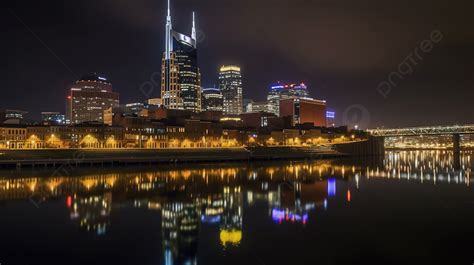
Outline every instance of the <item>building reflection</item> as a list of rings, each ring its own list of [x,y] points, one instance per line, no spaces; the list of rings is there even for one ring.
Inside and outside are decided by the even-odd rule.
[[[197,264],[198,230],[199,232],[199,218],[197,204],[192,202],[171,202],[165,204],[162,210],[162,234],[163,248],[165,264]]]
[[[112,192],[105,192],[107,193],[96,195],[75,195],[67,197],[67,205],[70,209],[70,214],[71,220],[79,225],[80,230],[100,236],[105,234],[110,224],[110,217],[112,202]]]
[[[240,186],[236,187],[228,187],[224,187],[223,198],[223,211],[220,224],[220,241],[223,246],[226,247],[230,245],[233,246],[238,246],[242,238],[242,224],[243,200]]]
[[[119,173],[109,173],[107,169],[99,170],[107,173],[91,174],[83,174],[79,168],[74,176],[59,176],[53,173],[51,178],[46,172],[40,173],[7,172],[5,177],[0,177],[0,207],[9,203],[22,201],[26,202],[33,201],[37,207],[52,200],[64,200],[64,207],[69,209],[70,221],[78,226],[78,230],[105,237],[111,225],[111,211],[120,211],[121,206],[127,205],[146,209],[161,214],[162,250],[165,264],[197,264],[200,228],[204,225],[216,232],[215,243],[224,248],[239,248],[245,237],[245,228],[243,224],[246,208],[263,209],[263,214],[278,226],[284,223],[303,226],[313,220],[314,216],[328,207],[328,201],[332,203],[347,203],[357,199],[358,188],[373,179],[385,179],[389,181],[406,181],[428,185],[471,185],[472,151],[463,152],[460,158],[461,168],[455,170],[453,154],[447,151],[424,151],[388,152],[383,162],[358,162],[334,161],[290,162],[286,163],[213,166],[202,167],[198,165],[183,168],[173,167],[169,168],[121,169]],[[335,186],[342,181],[348,184],[344,186]]]

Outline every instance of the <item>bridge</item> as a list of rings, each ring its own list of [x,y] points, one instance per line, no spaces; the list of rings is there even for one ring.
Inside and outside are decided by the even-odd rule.
[[[368,132],[372,135],[378,137],[386,137],[409,136],[437,135],[455,135],[470,134],[474,134],[474,125],[455,125],[451,126],[443,126],[421,127],[402,128],[384,129],[386,128],[380,129],[369,129]]]
[[[455,165],[460,165],[460,153],[461,149],[460,144],[460,135],[469,134],[474,134],[474,125],[453,125],[451,126],[442,126],[420,127],[402,128],[384,129],[386,128],[378,129],[370,129],[366,131],[370,134],[375,137],[383,138],[388,137],[393,137],[426,136],[431,136],[452,135],[453,147],[453,151],[454,155]]]

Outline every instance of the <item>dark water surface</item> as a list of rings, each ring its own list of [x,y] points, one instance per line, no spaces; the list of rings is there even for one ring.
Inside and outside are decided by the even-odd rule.
[[[472,152],[464,152],[461,158],[461,169],[454,169],[452,156],[449,152],[435,151],[388,152],[384,161],[362,161],[340,160],[272,162],[266,163],[162,166],[141,168],[74,168],[71,164],[54,171],[0,172],[0,265],[68,264],[258,264],[474,264],[474,198],[472,174]]]

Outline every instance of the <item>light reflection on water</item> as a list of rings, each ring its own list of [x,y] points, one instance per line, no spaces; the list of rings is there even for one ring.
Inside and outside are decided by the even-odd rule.
[[[96,169],[92,175],[89,169],[76,169],[68,171],[71,175],[62,177],[47,171],[30,172],[0,173],[0,214],[17,210],[45,214],[46,209],[59,215],[66,210],[69,216],[61,224],[37,223],[47,231],[57,225],[73,224],[74,230],[62,228],[67,233],[86,244],[126,231],[140,234],[133,229],[114,230],[114,220],[121,226],[132,218],[140,224],[140,220],[145,219],[144,211],[154,214],[156,223],[150,231],[158,231],[159,251],[147,254],[155,259],[155,264],[198,264],[202,255],[209,264],[223,262],[247,262],[246,256],[235,252],[253,244],[255,227],[263,230],[271,224],[276,225],[275,229],[292,230],[289,226],[310,230],[317,226],[317,219],[333,208],[347,207],[363,199],[369,188],[379,184],[378,180],[383,180],[383,187],[401,182],[411,185],[455,185],[470,193],[472,162],[472,151],[462,152],[459,168],[450,151],[407,151],[403,152],[388,152],[384,160],[354,161],[339,160],[329,161],[304,161],[269,163],[181,166],[157,168],[146,168]],[[121,216],[125,209],[144,210],[131,216]],[[31,263],[45,255],[27,257],[25,261]],[[9,227],[22,235],[23,226]],[[117,263],[136,264],[127,259],[119,259]],[[206,246],[205,252],[200,241],[216,243]],[[61,249],[64,242],[56,242],[55,248]],[[58,259],[56,263],[61,264],[65,260]],[[4,228],[0,228],[2,234],[7,233]],[[82,245],[86,254],[88,248]],[[264,216],[259,220],[255,215]],[[304,247],[312,246],[307,242]],[[10,258],[11,263],[15,262],[14,258]],[[274,264],[280,264],[277,258]],[[68,259],[71,264],[76,261]],[[114,218],[114,214],[121,214]],[[28,235],[21,236],[28,239]]]

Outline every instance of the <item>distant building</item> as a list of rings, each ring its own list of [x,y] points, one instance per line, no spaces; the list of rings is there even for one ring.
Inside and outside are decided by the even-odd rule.
[[[78,80],[70,90],[70,94],[67,99],[66,117],[71,123],[76,124],[87,122],[103,122],[104,111],[111,107],[119,106],[119,94],[112,91],[112,85],[106,78],[95,75],[91,75],[85,76]]]
[[[279,83],[276,85],[271,86],[270,90],[267,96],[268,104],[268,111],[274,113],[275,115],[279,115],[279,110],[280,100],[291,98],[306,98],[310,96],[308,92],[307,87],[304,83],[298,84],[285,84]]]
[[[267,101],[264,101],[260,102],[250,102],[246,107],[246,112],[250,113],[261,112],[270,112],[269,109],[269,105]]]
[[[202,110],[205,111],[223,111],[223,96],[221,92],[218,88],[206,88],[202,90]]]
[[[138,102],[136,103],[131,103],[125,104],[125,107],[131,110],[132,113],[136,116],[142,116],[142,111],[146,108],[146,104]]]
[[[176,109],[189,110],[195,112],[201,111],[201,77],[200,70],[198,66],[197,47],[196,32],[193,12],[193,24],[191,38],[172,29],[171,15],[169,5],[166,27],[165,46],[165,50],[162,61],[162,71],[161,94],[162,104],[169,109]]]
[[[161,106],[162,104],[162,99],[160,98],[152,98],[150,99],[149,99],[146,101],[148,105],[152,105]]]
[[[261,127],[267,127],[269,124],[269,120],[276,117],[273,113],[259,112],[254,112],[250,113],[243,113],[239,115],[243,124],[243,126],[248,127],[258,128]]]
[[[104,124],[106,124],[112,126],[113,124],[113,119],[115,115],[128,116],[136,116],[132,109],[128,107],[122,105],[122,106],[111,107],[105,110],[104,113]]]
[[[42,121],[43,123],[52,124],[64,124],[66,123],[66,119],[64,114],[62,114],[59,112],[41,112]]]
[[[222,93],[223,97],[223,110],[224,114],[229,115],[237,115],[243,112],[243,97],[242,78],[241,71],[240,67],[236,66],[223,66],[220,68],[219,79],[219,87]]]
[[[327,111],[326,113],[327,127],[335,127],[335,121],[336,113],[333,111]]]
[[[23,122],[24,118],[25,115],[29,113],[28,112],[20,110],[19,110],[5,109],[7,110],[0,111],[0,123],[9,124],[20,124]]]
[[[305,98],[292,98],[290,99],[285,99],[280,101],[280,117],[291,116],[293,121],[293,125],[309,123],[315,126],[320,126],[324,127],[327,125],[326,118],[326,101],[322,100],[317,100]]]
[[[254,102],[254,100],[248,98],[244,98],[243,101],[243,112],[248,112],[247,108],[249,104]]]

